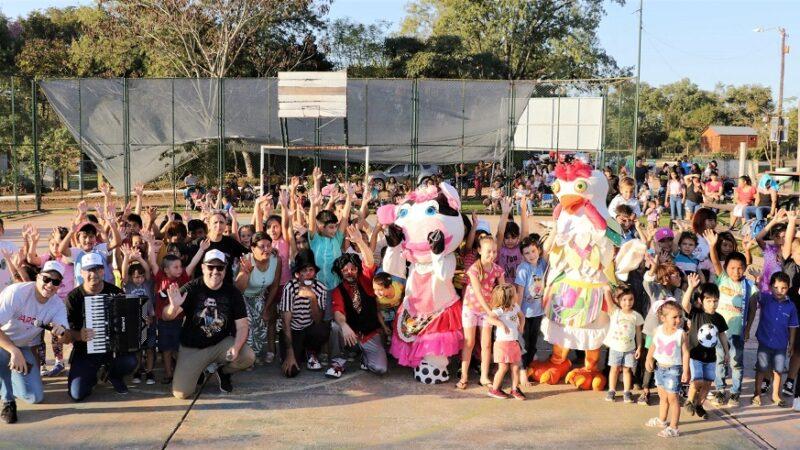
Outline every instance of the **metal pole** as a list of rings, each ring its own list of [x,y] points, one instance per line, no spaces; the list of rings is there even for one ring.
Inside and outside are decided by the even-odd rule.
[[[415,188],[417,184],[418,172],[418,94],[418,79],[412,79],[412,101],[411,146],[412,178],[412,186]]]
[[[41,186],[40,173],[39,156],[38,133],[38,120],[37,109],[38,95],[36,87],[36,79],[31,80],[32,98],[32,132],[33,148],[34,170],[34,180],[35,202],[36,210],[41,211]]]
[[[262,144],[260,147],[260,167],[259,186],[261,189],[261,195],[265,195],[267,193],[264,187],[264,178],[265,156],[264,147]]]
[[[798,137],[797,144],[796,165],[796,171],[799,175],[800,173],[800,100],[798,100],[798,104],[797,108],[798,112]]]
[[[130,162],[130,147],[129,124],[129,95],[127,78],[123,78],[123,150],[124,192],[125,203],[127,204],[130,200],[131,182],[130,177],[131,173]]]
[[[282,144],[284,148],[285,158],[285,184],[288,188],[289,184],[289,162],[288,139],[288,124],[286,118],[280,118],[281,136]]]
[[[175,78],[171,79],[171,144],[172,166],[172,174],[173,196],[173,210],[177,208],[177,186],[175,156],[175,115],[174,92]]]
[[[349,139],[348,124],[348,120],[346,115],[343,120],[344,133],[345,155],[344,165],[345,171],[345,179],[349,181]],[[368,174],[365,171],[364,182]]]
[[[464,162],[465,131],[465,90],[466,80],[462,80],[461,87],[461,114],[462,118],[461,123],[461,138],[460,142],[461,158],[461,165],[457,167],[456,171],[459,175],[456,188],[460,197],[464,182],[464,174],[460,173]],[[467,191],[464,192],[464,197],[466,197]]]
[[[507,122],[508,129],[507,132],[507,151],[505,161],[506,165],[505,172],[509,179],[513,175],[512,170],[513,161],[515,124],[516,119],[515,110],[515,83],[512,78],[509,85],[509,100]],[[510,195],[510,182],[505,184],[506,195]]]
[[[218,78],[218,144],[217,148],[218,162],[218,183],[220,195],[222,194],[224,185],[224,174],[225,170],[224,151],[224,88],[223,86],[224,78]]]
[[[15,100],[15,91],[14,78],[12,75],[11,80],[11,121],[12,145],[13,183],[14,181],[13,189],[15,200],[15,204],[16,212],[19,212],[18,184],[19,170],[17,156],[16,134],[15,123],[16,119]]]
[[[638,130],[639,118],[640,96],[641,53],[642,31],[643,0],[640,0],[639,10],[638,45],[637,68],[636,82],[635,99],[634,127],[633,140],[633,148],[632,150],[634,159],[635,161],[638,144]]]
[[[80,197],[82,200],[84,196],[84,187],[83,183],[84,181],[83,177],[84,173],[83,162],[83,149],[82,145],[83,141],[82,136],[82,87],[81,80],[79,77],[78,82],[78,98],[79,120],[79,176],[78,180]],[[67,187],[69,190],[69,180],[67,180]]]
[[[316,116],[315,120],[314,141],[315,146],[320,146],[320,118]],[[320,153],[318,148],[314,150],[314,163],[315,167],[320,167]]]
[[[782,108],[784,84],[784,72],[786,48],[786,30],[781,27],[778,30],[781,36],[781,45],[780,74],[779,89],[777,103],[777,136],[776,151],[775,168],[781,167],[781,142],[783,125],[782,120]]]

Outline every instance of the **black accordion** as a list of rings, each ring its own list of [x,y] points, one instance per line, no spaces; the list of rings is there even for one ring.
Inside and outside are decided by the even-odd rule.
[[[86,296],[84,301],[85,315],[85,327],[93,330],[95,334],[93,339],[87,342],[87,353],[91,354],[135,352],[141,350],[147,338],[147,328],[146,320],[148,309],[148,298],[141,296],[116,295],[104,294],[105,295]]]

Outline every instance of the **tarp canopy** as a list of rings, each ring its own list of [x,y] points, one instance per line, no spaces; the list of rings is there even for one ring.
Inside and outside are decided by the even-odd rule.
[[[240,139],[257,144],[281,144],[281,134],[278,116],[277,79],[50,79],[39,82],[51,105],[88,156],[116,189],[124,187],[125,121],[127,116],[132,180],[146,182],[172,170],[172,149],[176,147],[175,162],[178,166],[196,155],[182,151],[181,144],[219,139],[221,120],[225,139]],[[409,161],[415,144],[419,163],[451,164],[502,159],[506,151],[509,123],[515,124],[536,87],[535,82],[514,82],[514,105],[509,105],[511,84],[506,81],[417,80],[416,99],[414,93],[414,80],[380,79],[349,79],[347,89],[348,143],[355,146],[370,146],[370,158],[373,163],[391,163]],[[314,145],[316,119],[289,119],[287,125],[290,145]],[[318,142],[322,145],[345,145],[344,119],[322,119]],[[344,152],[333,151],[320,153],[325,159],[344,159]],[[361,152],[349,152],[353,160],[363,159]],[[306,151],[292,156],[313,154]],[[258,152],[258,145],[249,148]]]

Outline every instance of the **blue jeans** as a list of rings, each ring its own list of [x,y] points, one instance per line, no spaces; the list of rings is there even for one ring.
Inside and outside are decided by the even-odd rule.
[[[748,220],[754,218],[761,220],[765,218],[771,211],[771,207],[767,206],[746,206],[743,212],[743,216],[744,220]]]
[[[522,215],[522,207],[521,209],[522,203],[518,200],[514,203],[516,203],[516,210],[518,215]],[[526,203],[527,203],[527,209],[530,215],[532,213],[533,209],[533,205],[532,200],[528,199]]]
[[[11,354],[4,349],[0,349],[0,396],[3,402],[10,402],[15,400],[15,398],[19,398],[29,403],[39,403],[43,400],[44,392],[40,374],[40,369],[29,346],[20,349],[26,361],[31,364],[30,370],[24,375],[10,369],[9,364]]]
[[[727,334],[729,345],[729,351],[731,374],[731,394],[740,394],[743,377],[743,367],[744,345],[743,338],[739,335],[732,336]],[[724,351],[720,343],[716,348],[716,355],[717,359],[716,368],[715,386],[717,390],[722,390],[725,386],[726,370],[727,366],[723,363]]]
[[[673,220],[677,219],[682,220],[684,216],[683,213],[683,205],[681,196],[670,195],[669,197],[670,211],[670,215]]]
[[[701,205],[698,203],[694,203],[696,202],[687,199],[685,203],[685,206],[686,212],[693,214],[699,209],[700,209]]]
[[[109,382],[116,387],[124,384],[123,377],[133,372],[137,365],[136,355],[132,353],[126,353],[113,357],[109,354],[92,354],[76,355],[71,359],[68,380],[68,394],[75,401],[81,401],[91,394],[93,388],[97,383],[97,373],[102,365],[106,365],[109,371],[108,376]]]

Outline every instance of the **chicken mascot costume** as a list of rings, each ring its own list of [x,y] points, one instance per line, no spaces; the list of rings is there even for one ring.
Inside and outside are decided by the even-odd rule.
[[[438,186],[424,186],[409,194],[401,205],[385,205],[378,209],[378,220],[383,226],[388,246],[383,262],[383,270],[392,275],[406,279],[405,296],[397,311],[390,350],[401,365],[413,367],[415,380],[428,384],[440,383],[449,380],[448,357],[459,352],[464,341],[461,320],[461,301],[453,285],[456,263],[454,252],[464,239],[466,228],[457,191],[450,184],[442,183]]]
[[[606,335],[609,322],[606,303],[612,300],[604,294],[606,286],[617,284],[617,279],[626,279],[627,273],[640,265],[645,250],[644,243],[638,240],[629,241],[614,254],[621,241],[621,231],[616,221],[609,215],[606,204],[608,185],[605,175],[579,159],[569,158],[555,167],[556,179],[551,188],[560,201],[553,214],[555,223],[550,240],[549,265],[543,302],[546,311],[541,328],[543,335],[554,347],[549,361],[532,361],[527,373],[540,383],[557,384],[563,379],[581,389],[603,390],[607,381],[598,368],[600,349]],[[571,362],[567,357],[570,349],[585,350],[585,367],[571,370]]]

